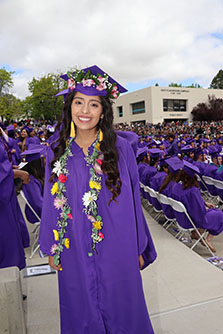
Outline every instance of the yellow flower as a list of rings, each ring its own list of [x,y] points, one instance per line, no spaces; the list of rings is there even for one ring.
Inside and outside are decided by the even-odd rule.
[[[59,235],[58,231],[54,229],[53,231],[55,240],[56,241],[60,240],[59,239]]]
[[[64,244],[67,249],[69,249],[70,245],[70,241],[69,238],[65,238]]]
[[[99,152],[100,150],[100,145],[99,141],[96,145],[96,148]]]
[[[100,221],[95,221],[97,222],[93,223],[94,228],[97,228],[95,229],[100,230],[102,228],[101,223]]]
[[[56,182],[55,182],[51,189],[51,193],[53,196],[56,192],[57,194],[59,189],[58,188],[58,183]]]
[[[101,188],[101,186],[98,182],[92,181],[91,181],[90,180],[89,185],[91,189],[96,189],[98,192]]]

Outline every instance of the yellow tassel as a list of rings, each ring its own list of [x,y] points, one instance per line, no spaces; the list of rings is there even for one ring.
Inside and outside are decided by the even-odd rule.
[[[74,123],[75,122],[71,121],[70,133],[70,137],[75,137],[76,136]]]
[[[100,128],[99,133],[99,141],[100,143],[103,139],[103,133]]]

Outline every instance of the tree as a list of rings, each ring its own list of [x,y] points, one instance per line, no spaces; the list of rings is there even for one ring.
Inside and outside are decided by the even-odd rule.
[[[223,120],[223,99],[219,98],[217,98],[213,95],[214,96],[208,96],[208,102],[206,103],[200,103],[195,107],[193,109],[191,113],[192,113],[193,117],[193,121],[200,121],[205,120],[209,121],[213,120],[214,121]]]
[[[0,69],[0,96],[2,96],[9,93],[9,89],[13,87],[13,84],[12,75],[14,72],[7,71],[4,67],[3,69]]]
[[[193,83],[190,85],[185,87],[188,88],[203,88],[199,85],[201,84]]]
[[[169,85],[169,87],[182,87],[182,86],[181,82],[180,84],[171,82]]]
[[[59,74],[49,74],[46,76],[44,76],[39,79],[33,78],[33,80],[28,84],[30,93],[32,93],[28,103],[31,112],[31,116],[36,119],[49,119],[54,120],[61,114],[63,106],[63,97],[56,98],[55,96],[60,90],[64,88],[64,80],[61,79]]]
[[[22,113],[21,103],[20,99],[16,98],[14,95],[10,94],[6,94],[2,96],[0,96],[0,114],[3,121],[3,117],[4,118],[8,121],[21,117]]]
[[[212,79],[212,81],[210,85],[210,88],[215,89],[223,89],[223,70],[221,69],[220,69],[216,76]]]

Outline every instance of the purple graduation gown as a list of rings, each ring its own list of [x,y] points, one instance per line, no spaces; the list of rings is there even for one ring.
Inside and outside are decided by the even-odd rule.
[[[42,206],[43,198],[43,191],[41,183],[32,175],[30,175],[30,182],[27,184],[23,184],[23,190],[27,200],[38,216],[41,217]],[[38,222],[38,219],[27,205],[25,207],[25,212],[27,220],[31,223],[35,223]]]
[[[0,222],[1,226],[0,233],[0,268],[3,268],[12,266],[16,266],[20,269],[23,269],[25,266],[25,256],[23,243],[28,241],[22,237],[24,236],[22,229],[21,221],[18,209],[18,202],[15,190],[14,183],[13,172],[12,167],[9,161],[5,149],[0,141]]]
[[[142,253],[145,263],[144,268],[155,260],[156,254],[152,240],[142,211],[139,190],[139,181],[135,155],[130,145],[126,139],[117,136],[116,144],[119,154],[119,161],[118,166],[122,183],[121,193],[117,199],[117,204],[113,202],[108,206],[108,202],[112,195],[105,185],[105,175],[102,176],[102,187],[98,201],[98,213],[102,216],[104,240],[96,246],[98,254],[94,253],[92,257],[87,256],[91,246],[91,224],[83,212],[82,195],[89,190],[89,169],[86,165],[82,149],[73,141],[71,148],[74,155],[68,159],[67,167],[70,175],[66,183],[67,190],[66,194],[72,211],[73,219],[69,221],[66,237],[70,237],[70,248],[62,251],[61,262],[63,270],[58,272],[61,322],[61,333],[66,334],[146,334],[153,333],[144,297],[138,259],[138,255]],[[43,206],[39,242],[42,251],[50,255],[51,245],[55,243],[52,230],[56,228],[58,212],[53,206],[53,196],[49,193],[53,185],[48,182],[50,174],[49,162],[53,159],[52,152],[49,148],[47,156]]]
[[[223,230],[223,212],[219,209],[210,209],[206,210],[204,201],[200,193],[200,190],[196,187],[192,187],[187,189],[183,189],[182,184],[176,182],[172,188],[172,192],[170,196],[175,199],[182,202],[185,206],[196,227],[201,228],[207,229],[212,235],[216,235],[220,234]],[[176,218],[177,218],[179,224],[184,228],[192,228],[192,226],[188,220],[183,214],[179,213]]]

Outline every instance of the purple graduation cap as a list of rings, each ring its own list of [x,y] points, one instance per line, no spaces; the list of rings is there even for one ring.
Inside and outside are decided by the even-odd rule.
[[[81,70],[77,70],[73,72],[69,72],[61,76],[61,78],[68,82],[68,88],[60,92],[55,96],[63,95],[66,97],[68,93],[72,92],[74,90],[89,96],[104,96],[108,95],[111,98],[116,99],[122,93],[127,92],[127,90],[111,77],[102,70],[98,66],[94,65],[95,66],[88,67]]]
[[[201,155],[202,154],[203,156],[204,152],[203,149],[200,147],[198,147],[195,151],[195,159],[196,161],[200,154]]]
[[[183,161],[178,158],[178,157],[175,156],[170,158],[165,160],[165,161],[168,165],[169,167],[169,171],[174,174],[175,174],[180,170],[182,169],[184,165]]]
[[[164,151],[157,148],[149,148],[148,150],[150,154],[150,157],[153,159],[159,158],[163,153]]]
[[[200,171],[199,171],[198,167],[197,167],[189,162],[184,160],[183,161],[183,169],[188,175],[192,177],[196,174],[200,175]]]
[[[46,155],[46,150],[44,146],[42,145],[37,145],[33,148],[25,151],[20,155],[23,157],[25,156],[26,162],[30,162],[34,160],[36,160]]]
[[[190,145],[186,145],[182,147],[181,150],[183,153],[187,152],[191,152],[195,149]]]
[[[137,152],[136,153],[136,158],[138,162],[142,160],[144,157],[145,156],[146,156],[148,152],[148,148],[146,146],[144,147],[138,148]]]

